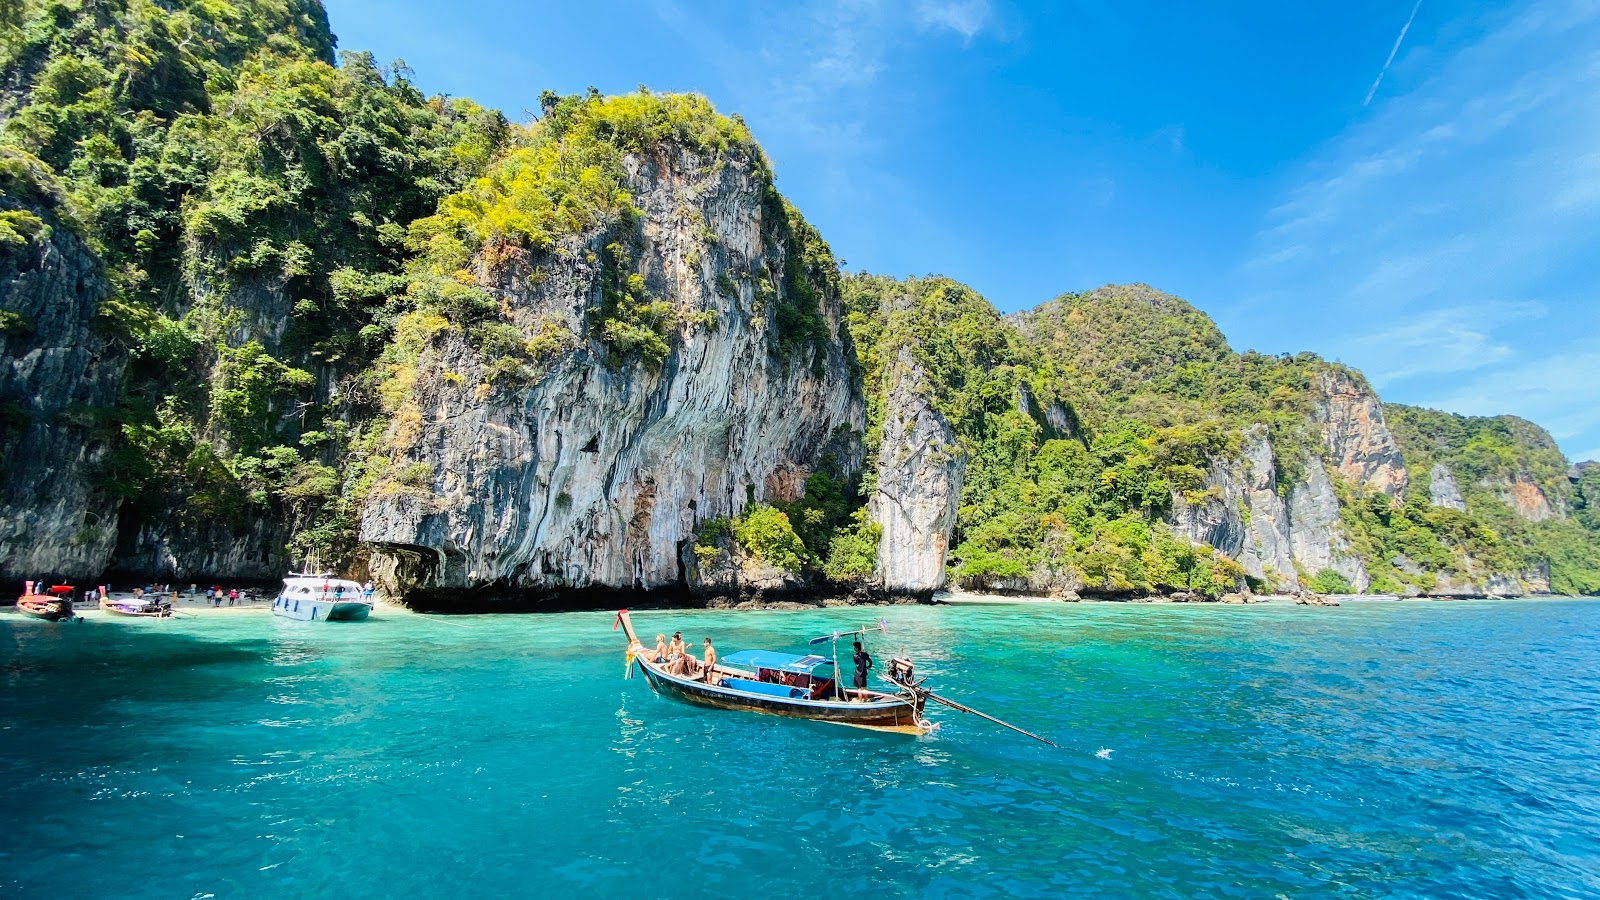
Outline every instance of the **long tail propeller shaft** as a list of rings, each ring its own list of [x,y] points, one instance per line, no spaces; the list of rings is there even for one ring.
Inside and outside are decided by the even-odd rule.
[[[922,688],[922,693],[928,698],[958,711],[974,715],[1024,735],[1053,747],[1060,747],[1052,741],[999,719],[971,708]]]

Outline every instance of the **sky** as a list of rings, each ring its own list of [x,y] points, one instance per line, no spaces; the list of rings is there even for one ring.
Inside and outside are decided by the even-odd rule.
[[[1312,352],[1361,368],[1385,399],[1472,415],[1517,414],[1547,427],[1572,459],[1600,459],[1600,0],[1500,4],[1430,0],[1184,4],[1102,0],[1026,3],[1016,0],[591,0],[585,3],[453,0],[324,0],[341,49],[371,50],[380,61],[404,59],[423,91],[469,97],[525,121],[542,91],[696,91],[745,119],[773,162],[779,184],[849,268],[899,276],[943,274],[969,284],[1006,313],[1107,283],[1145,282],[1211,314],[1236,350]]]

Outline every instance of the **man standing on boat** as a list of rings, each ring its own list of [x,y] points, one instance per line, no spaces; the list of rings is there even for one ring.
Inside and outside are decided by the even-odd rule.
[[[853,660],[855,668],[853,683],[854,688],[863,689],[867,687],[868,670],[872,667],[873,663],[871,656],[864,650],[861,641],[855,641],[853,645]]]

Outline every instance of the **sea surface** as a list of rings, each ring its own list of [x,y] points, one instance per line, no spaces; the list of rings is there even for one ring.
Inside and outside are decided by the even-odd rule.
[[[638,630],[715,638],[720,650],[801,648],[810,636],[887,619],[888,635],[875,641],[879,662],[904,648],[945,694],[1059,741],[1059,750],[947,709],[935,734],[917,738],[692,708],[652,695],[643,679],[628,680],[611,613],[426,618],[390,612],[361,624],[291,622],[262,614],[202,615],[162,622],[100,620],[62,626],[0,615],[0,895],[50,897],[701,897],[755,900],[850,897],[1600,897],[1600,600],[1348,604],[1336,609],[1102,604],[854,609],[807,612],[636,612]]]

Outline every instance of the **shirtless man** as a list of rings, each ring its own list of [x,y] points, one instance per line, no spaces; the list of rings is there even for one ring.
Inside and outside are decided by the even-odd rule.
[[[715,667],[717,656],[710,638],[704,638],[703,667],[703,674],[705,682],[709,684],[715,683]]]
[[[653,661],[659,663],[665,662],[669,656],[666,642],[663,634],[656,635],[655,647],[653,654]]]

